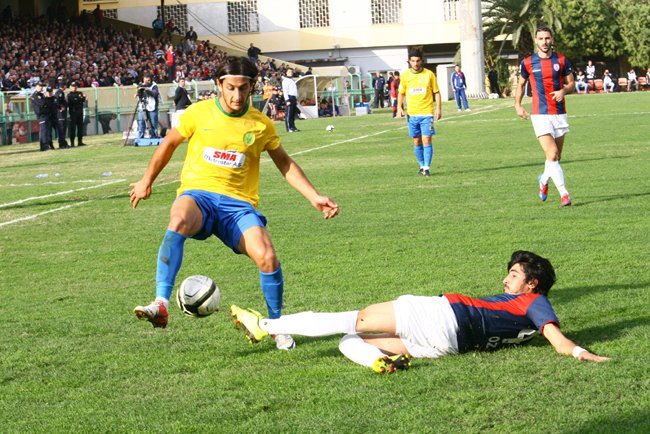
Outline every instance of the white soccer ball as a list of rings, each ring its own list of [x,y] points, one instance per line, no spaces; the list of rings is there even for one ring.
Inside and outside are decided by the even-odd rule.
[[[334,125],[329,125],[326,127],[326,131],[329,132],[333,132],[335,128]]]
[[[177,304],[184,313],[191,316],[202,317],[208,316],[218,310],[220,301],[220,291],[218,287],[212,279],[206,276],[200,275],[195,275],[187,278],[182,282],[177,293]]]

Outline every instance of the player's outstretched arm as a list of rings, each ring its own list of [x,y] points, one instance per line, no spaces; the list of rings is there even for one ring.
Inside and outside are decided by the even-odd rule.
[[[322,212],[325,219],[329,219],[334,217],[339,214],[340,209],[337,203],[332,199],[326,196],[319,194],[297,163],[288,155],[282,146],[280,146],[274,150],[268,151],[277,168],[282,174],[290,185],[310,201],[315,208]]]
[[[582,348],[577,345],[563,334],[558,326],[552,323],[550,323],[544,326],[543,333],[544,337],[548,340],[558,353],[568,355],[573,355],[576,359],[597,362],[602,362],[609,361],[611,358],[596,355]]]
[[[433,94],[435,102],[435,106],[434,113],[435,120],[440,120],[442,116],[442,112],[441,97],[439,92]]]
[[[147,169],[144,175],[139,181],[130,184],[130,202],[133,208],[136,208],[140,200],[149,198],[152,192],[152,185],[154,181],[170,160],[177,147],[186,139],[175,129],[171,129],[167,134],[152,156]]]

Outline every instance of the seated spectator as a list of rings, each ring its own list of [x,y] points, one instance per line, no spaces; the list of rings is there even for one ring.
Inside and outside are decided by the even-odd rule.
[[[586,78],[588,82],[591,81],[595,80],[596,70],[596,69],[591,60],[588,60],[588,63],[586,67]]]
[[[172,35],[174,31],[178,33],[179,34],[181,33],[180,29],[176,26],[172,18],[170,18],[165,25],[165,29],[170,40],[171,42]]]
[[[185,36],[185,38],[191,41],[196,42],[196,41],[198,38],[198,36],[196,32],[194,31],[193,26],[190,26],[188,31]]]
[[[627,90],[628,92],[633,90],[637,91],[638,89],[638,81],[636,73],[634,69],[631,69],[627,74],[628,81],[627,86]]]
[[[318,115],[320,117],[332,117],[333,115],[333,111],[331,106],[326,99],[322,99],[319,104]]]
[[[603,89],[605,93],[612,92],[614,92],[615,86],[614,80],[613,79],[607,68],[604,72],[603,77]]]
[[[588,93],[588,88],[589,88],[586,77],[582,70],[578,70],[575,87],[577,93]]]

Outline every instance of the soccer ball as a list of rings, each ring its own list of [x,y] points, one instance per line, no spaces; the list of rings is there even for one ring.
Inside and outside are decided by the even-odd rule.
[[[329,132],[333,132],[335,128],[334,125],[329,125],[326,127],[326,131]]]
[[[177,293],[177,303],[181,310],[187,315],[199,317],[204,317],[209,315],[218,310],[220,301],[220,291],[218,287],[212,279],[206,276],[199,275],[195,275],[187,278],[182,282]]]

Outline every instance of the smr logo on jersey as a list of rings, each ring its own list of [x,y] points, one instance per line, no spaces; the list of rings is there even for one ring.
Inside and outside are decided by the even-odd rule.
[[[235,151],[229,151],[206,147],[204,150],[204,160],[208,163],[223,167],[236,168],[241,168],[244,164],[246,158],[245,154]]]
[[[560,70],[560,66],[559,64],[555,64],[554,63],[553,68],[556,72]]]

